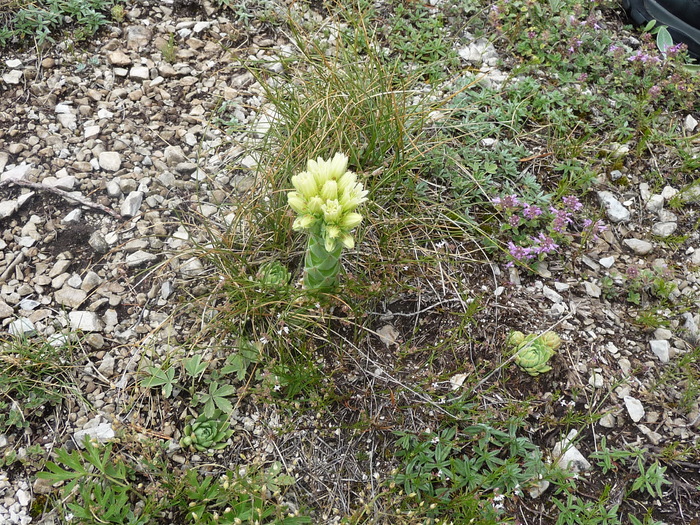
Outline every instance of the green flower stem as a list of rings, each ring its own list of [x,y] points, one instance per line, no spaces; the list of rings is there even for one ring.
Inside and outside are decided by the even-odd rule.
[[[340,267],[340,257],[343,245],[337,242],[334,248],[331,252],[326,250],[324,237],[321,231],[322,227],[320,222],[311,228],[305,257],[304,276],[304,288],[311,291],[326,292],[333,291],[337,286]]]

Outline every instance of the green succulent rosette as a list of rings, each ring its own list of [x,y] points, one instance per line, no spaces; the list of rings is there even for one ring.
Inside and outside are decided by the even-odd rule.
[[[358,206],[367,200],[367,192],[358,181],[355,173],[347,169],[348,157],[338,152],[331,160],[319,158],[307,162],[307,170],[293,176],[291,180],[295,190],[288,192],[288,204],[298,215],[293,224],[293,229],[297,231],[307,231],[309,236],[304,269],[304,285],[306,289],[325,292],[335,288],[340,267],[340,255],[343,247],[354,248],[354,240],[351,231],[361,223],[363,217],[355,211]]]
[[[202,414],[196,420],[186,425],[183,431],[183,436],[180,440],[180,445],[184,448],[192,448],[199,451],[218,450],[225,448],[227,439],[233,434],[233,430],[230,429],[228,420],[221,411],[216,411],[211,419]]]
[[[262,265],[257,274],[257,281],[264,287],[273,289],[276,288],[281,288],[287,286],[291,278],[291,274],[283,264],[278,261],[272,261]]]
[[[526,335],[519,331],[515,331],[508,337],[508,344],[515,347],[515,361],[518,366],[530,375],[534,377],[551,370],[552,368],[548,363],[551,357],[555,355],[555,351],[561,344],[561,339],[555,332],[547,332],[541,335],[532,334]]]

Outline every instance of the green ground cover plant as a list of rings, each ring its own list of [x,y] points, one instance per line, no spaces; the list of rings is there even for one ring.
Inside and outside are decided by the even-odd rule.
[[[119,23],[123,17],[123,9],[118,0],[49,0],[36,2],[23,0],[12,0],[1,3],[4,12],[0,16],[0,48],[12,45],[37,45],[42,46],[46,43],[55,43],[56,34],[65,29],[72,28],[73,38],[77,41],[84,41],[108,23],[111,16]]]
[[[32,450],[41,477],[57,485],[42,506],[78,523],[322,523],[334,512],[315,499],[310,480],[278,461],[259,466],[232,452],[234,414],[248,405],[270,406],[285,417],[279,439],[299,431],[350,444],[341,461],[371,474],[341,488],[350,495],[336,514],[340,523],[504,523],[538,500],[546,510],[539,518],[553,524],[657,523],[635,503],[663,498],[670,484],[666,453],[609,444],[594,432],[599,416],[584,384],[564,390],[570,363],[557,340],[542,355],[517,357],[527,336],[509,346],[507,323],[496,336],[486,337],[478,328],[493,297],[468,283],[492,278],[486,263],[524,264],[525,272],[545,258],[560,263],[566,246],[576,254],[605,227],[595,214],[577,215],[590,200],[587,193],[599,175],[622,166],[630,150],[644,157],[663,146],[674,183],[688,183],[697,164],[691,144],[667,123],[667,114],[691,108],[698,80],[683,68],[684,52],[645,36],[637,53],[622,47],[605,25],[606,2],[517,2],[463,2],[459,10],[487,16],[467,18],[475,35],[495,27],[497,48],[518,58],[502,85],[485,82],[475,70],[461,71],[454,46],[460,30],[444,31],[454,11],[390,2],[385,13],[366,4],[326,6],[337,10],[337,23],[318,26],[289,12],[285,23],[295,51],[284,58],[285,73],[275,73],[251,58],[232,57],[236,66],[250,70],[265,91],[265,133],[251,128],[248,146],[257,162],[254,185],[222,223],[183,213],[183,220],[207,232],[196,251],[214,265],[216,273],[182,302],[198,314],[198,328],[160,354],[146,344],[131,408],[177,406],[179,438],[144,443],[122,428],[117,444],[81,443],[79,449]],[[69,394],[70,351],[22,340],[0,355],[13,373],[0,372],[0,432],[15,431]],[[297,233],[314,197],[296,177],[318,159],[334,162],[335,154],[364,184],[353,197],[364,202],[362,222],[350,205],[339,231],[312,231],[317,260],[306,260],[307,238]],[[629,270],[626,276],[601,283],[604,294],[653,309],[670,305],[674,290],[663,270]],[[573,427],[586,429],[596,485],[555,467],[543,451]],[[47,41],[59,25],[51,10],[23,13],[7,38]],[[685,383],[679,403],[690,411],[698,390],[697,351],[688,353],[663,379]],[[175,467],[166,451],[169,444],[212,461],[201,469]],[[240,131],[223,103],[211,117],[214,123]],[[221,2],[247,23],[246,6],[268,4]],[[620,498],[613,495],[612,474],[629,480]],[[332,275],[307,276],[332,255]],[[559,385],[545,398],[547,377],[558,374]],[[324,203],[341,199],[330,184]],[[174,37],[163,52],[165,60],[174,57]],[[218,461],[237,461],[240,469],[223,468]],[[370,472],[379,457],[384,471]],[[54,2],[51,9],[67,9],[68,3]],[[341,268],[340,245],[347,247]]]

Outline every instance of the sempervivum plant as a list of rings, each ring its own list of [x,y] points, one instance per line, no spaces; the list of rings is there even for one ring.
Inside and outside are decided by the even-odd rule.
[[[183,448],[188,447],[201,451],[222,449],[226,446],[226,442],[233,432],[229,427],[228,418],[221,411],[217,410],[211,419],[202,414],[196,419],[185,426],[180,444]]]
[[[338,152],[331,160],[320,159],[307,161],[307,170],[291,177],[292,183],[295,189],[288,194],[288,203],[298,215],[293,225],[294,230],[308,232],[309,236],[304,265],[304,286],[306,290],[324,292],[332,291],[337,285],[342,247],[350,248],[354,247],[354,239],[350,232],[362,222],[362,216],[354,210],[366,200],[367,192],[357,180],[356,174],[347,170],[348,158]]]
[[[290,273],[284,265],[278,261],[272,261],[262,265],[258,271],[257,278],[261,285],[267,288],[284,288],[289,282],[291,277]]]
[[[508,339],[508,344],[515,347],[515,361],[518,366],[532,376],[538,376],[539,374],[552,370],[548,363],[551,357],[556,354],[555,350],[561,345],[561,339],[555,332],[547,332],[541,335],[532,334],[526,335],[518,331],[514,331]]]

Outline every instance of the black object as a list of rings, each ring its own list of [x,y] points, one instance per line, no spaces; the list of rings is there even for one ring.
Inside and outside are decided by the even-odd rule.
[[[656,20],[659,25],[666,26],[675,43],[684,42],[688,47],[689,54],[694,58],[700,59],[700,0],[622,0],[622,6],[629,14],[635,23],[639,25],[644,25],[652,20]]]

